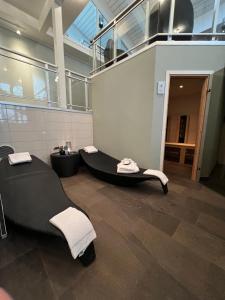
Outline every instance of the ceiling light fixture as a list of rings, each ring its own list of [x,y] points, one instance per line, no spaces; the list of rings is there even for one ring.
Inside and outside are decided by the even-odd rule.
[[[180,85],[179,88],[181,89],[185,86],[182,85]]]
[[[21,31],[19,30],[18,30],[15,32],[19,35],[21,35]]]
[[[7,72],[8,70],[5,66],[3,69],[4,72]]]

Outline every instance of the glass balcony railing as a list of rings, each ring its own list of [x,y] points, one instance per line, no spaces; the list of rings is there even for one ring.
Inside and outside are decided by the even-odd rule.
[[[93,51],[93,67],[92,74],[102,70],[132,54],[143,47],[157,41],[175,40],[190,41],[225,41],[225,0],[141,0],[136,0],[123,11],[97,34],[92,43]]]
[[[91,108],[91,104],[89,100],[89,89],[90,83],[88,78],[83,76],[83,75],[75,73],[69,70],[66,70],[66,81],[67,101],[67,108],[70,109],[82,111],[89,111],[93,108]]]
[[[9,103],[15,103],[43,107],[52,107],[62,108],[58,97],[58,70],[56,65],[37,59],[30,57],[0,46],[0,102]],[[67,109],[82,111],[87,111],[91,110],[88,91],[89,89],[89,79],[82,75],[69,70],[66,70],[65,74],[66,78]]]

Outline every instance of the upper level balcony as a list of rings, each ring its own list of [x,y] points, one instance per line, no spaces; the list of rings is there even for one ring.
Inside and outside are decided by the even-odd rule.
[[[93,53],[93,69],[91,73],[94,74],[133,54],[146,46],[158,41],[163,41],[167,44],[172,41],[181,41],[185,43],[201,43],[203,42],[213,44],[223,43],[225,40],[225,0],[143,0],[136,0],[121,12],[98,33],[92,41]]]

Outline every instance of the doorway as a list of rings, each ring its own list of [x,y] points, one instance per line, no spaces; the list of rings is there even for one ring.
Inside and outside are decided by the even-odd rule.
[[[200,176],[200,170],[201,146],[203,142],[203,134],[206,112],[209,84],[209,76],[204,75],[171,75],[169,80],[168,99],[168,105],[166,125],[164,152],[164,172],[169,175],[176,175],[198,181]]]

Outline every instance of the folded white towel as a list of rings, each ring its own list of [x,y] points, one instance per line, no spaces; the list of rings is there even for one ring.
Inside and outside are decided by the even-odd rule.
[[[161,171],[157,170],[148,169],[142,173],[145,175],[152,175],[158,177],[165,186],[168,182],[169,181],[166,175]]]
[[[21,152],[23,153],[19,153],[9,154],[8,156],[9,164],[12,165],[28,162],[31,162],[32,160],[32,159],[29,153],[27,152]]]
[[[85,152],[90,153],[94,153],[98,152],[98,149],[96,147],[92,146],[87,146],[83,148]]]
[[[70,248],[71,253],[74,259],[82,255],[91,242],[96,238],[96,234],[92,224],[86,215],[80,211],[72,207],[70,207],[58,214],[48,221],[62,231],[67,241]]]
[[[121,173],[130,174],[139,172],[139,169],[137,165],[133,160],[128,158],[124,158],[118,165],[117,163],[117,173]]]

